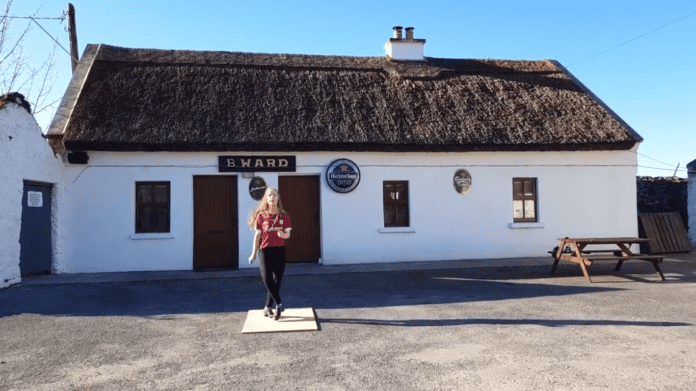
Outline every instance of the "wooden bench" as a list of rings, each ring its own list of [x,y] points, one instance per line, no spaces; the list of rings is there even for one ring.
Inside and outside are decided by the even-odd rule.
[[[649,262],[653,265],[661,280],[665,282],[665,278],[659,266],[665,257],[661,255],[635,254],[630,251],[630,246],[633,244],[646,243],[649,239],[625,237],[627,238],[559,238],[559,245],[551,251],[554,261],[550,274],[554,274],[558,265],[561,260],[579,264],[588,282],[592,282],[587,269],[594,261],[607,260],[616,260],[617,264],[614,270],[618,271],[626,260],[639,260]],[[618,246],[619,250],[604,249],[588,250],[584,249],[590,245],[614,245]]]

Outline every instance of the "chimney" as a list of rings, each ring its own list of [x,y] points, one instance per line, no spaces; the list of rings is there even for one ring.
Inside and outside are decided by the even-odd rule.
[[[423,50],[426,39],[413,39],[413,27],[406,27],[406,38],[402,40],[402,27],[400,26],[393,27],[394,33],[394,38],[390,38],[384,47],[388,58],[394,61],[425,61],[425,57],[423,55]]]
[[[412,27],[407,27],[406,30],[406,39],[411,40],[413,40],[413,32],[414,28]]]

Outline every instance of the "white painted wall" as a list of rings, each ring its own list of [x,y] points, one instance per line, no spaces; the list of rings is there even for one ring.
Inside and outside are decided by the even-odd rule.
[[[440,153],[280,153],[297,157],[298,172],[281,175],[321,175],[321,246],[323,263],[327,264],[545,256],[556,245],[558,236],[637,236],[636,201],[636,151],[603,151],[596,152]],[[227,175],[218,173],[217,156],[235,153],[118,153],[90,152],[89,166],[67,166],[65,170],[65,191],[72,195],[63,208],[65,229],[59,239],[65,245],[54,265],[58,272],[74,273],[83,272],[149,270],[192,270],[193,204],[192,184],[194,175]],[[134,235],[135,181],[171,181],[171,234],[140,237]],[[409,180],[411,232],[383,232],[382,185],[383,180]],[[530,228],[512,228],[512,177],[538,177],[540,224],[521,225]],[[359,166],[361,173],[360,185],[352,193],[340,194],[330,189],[325,180],[325,168],[337,158],[348,158]],[[253,234],[246,224],[247,213],[256,203],[248,193],[249,180],[238,174],[240,267],[258,267],[258,263],[247,265]],[[466,196],[454,191],[453,178],[456,169],[465,168],[472,174],[472,190]],[[277,173],[258,173],[270,187],[277,187]],[[256,155],[275,155],[271,153],[252,153]]]
[[[61,162],[53,153],[46,140],[42,137],[40,128],[33,116],[20,106],[14,103],[7,103],[0,111],[0,259],[0,288],[4,288],[21,281],[19,263],[21,249],[19,242],[21,221],[23,186],[23,180],[30,180],[55,184],[59,183]],[[62,195],[60,186],[53,186],[53,231],[57,229],[56,221],[57,201]],[[54,253],[59,250],[54,243],[53,249]]]
[[[688,187],[687,210],[688,212],[689,238],[693,248],[696,248],[696,171],[690,171],[688,174]]]

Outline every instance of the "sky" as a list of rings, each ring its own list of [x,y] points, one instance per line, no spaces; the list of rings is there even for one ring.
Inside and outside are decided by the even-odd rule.
[[[414,38],[426,38],[425,57],[528,60],[554,59],[562,64],[627,123],[645,139],[638,149],[638,175],[687,177],[686,164],[696,159],[696,3],[692,0],[511,1],[493,0],[416,1],[410,0],[324,0],[128,1],[72,0],[76,13],[76,28],[80,56],[88,44],[108,44],[120,47],[358,56],[385,56],[384,45],[391,36],[393,26],[414,27]],[[36,20],[47,32],[33,24],[24,49],[31,61],[42,60],[53,47],[53,36],[65,49],[70,50],[66,20]],[[68,7],[68,1],[44,0],[14,0],[12,12],[14,16],[60,17]],[[71,77],[70,56],[58,47],[58,74],[52,94],[58,100],[63,95]],[[37,114],[39,125],[45,130],[51,121],[52,113]],[[26,20],[14,19],[14,28],[22,27]]]

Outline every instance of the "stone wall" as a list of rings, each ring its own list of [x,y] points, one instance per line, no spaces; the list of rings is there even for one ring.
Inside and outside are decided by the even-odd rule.
[[[687,179],[676,177],[645,177],[637,176],[637,204],[638,214],[678,212],[681,216],[685,226],[688,231],[689,221],[687,207],[688,199],[687,188]]]

